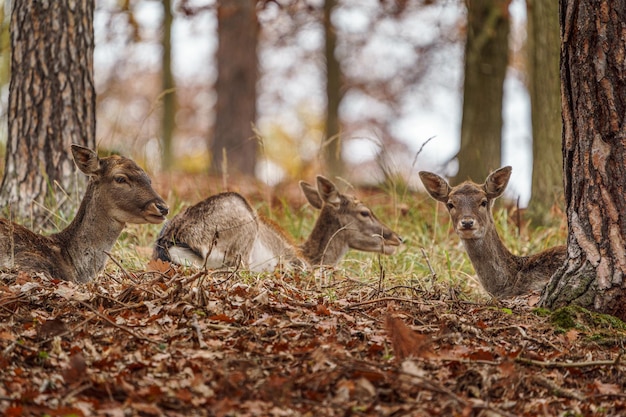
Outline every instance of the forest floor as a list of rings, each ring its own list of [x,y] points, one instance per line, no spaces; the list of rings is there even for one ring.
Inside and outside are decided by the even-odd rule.
[[[478,292],[464,253],[449,229],[447,215],[423,195],[407,205],[413,208],[392,223],[406,238],[407,250],[391,257],[365,256],[331,271],[300,275],[274,273],[257,276],[239,270],[207,271],[175,267],[164,263],[147,261],[148,247],[140,257],[139,266],[130,266],[123,248],[116,247],[105,273],[89,284],[80,285],[12,271],[0,272],[0,414],[7,416],[315,416],[626,416],[626,364],[623,358],[626,326],[618,320],[571,307],[552,312],[537,308],[538,295],[497,302]],[[496,219],[507,244],[519,252],[534,251],[537,244],[549,245],[553,231],[538,231],[524,238],[512,227],[506,214]],[[300,217],[306,217],[305,230],[315,216],[300,211],[293,216],[279,215],[291,234],[302,236]],[[136,242],[147,247],[152,236],[135,236],[133,231],[147,229],[141,225],[122,236],[122,242]]]
[[[626,365],[622,360],[626,330],[621,322],[572,308],[552,313],[527,306],[531,298],[496,303],[463,302],[454,293],[414,291],[412,298],[344,277],[325,285],[335,291],[333,300],[302,284],[308,277],[274,275],[254,280],[238,272],[211,272],[174,269],[166,264],[152,262],[142,274],[126,272],[94,284],[81,285],[16,274],[3,274],[0,286],[0,412],[6,416],[295,416],[562,416],[616,416],[626,414]]]

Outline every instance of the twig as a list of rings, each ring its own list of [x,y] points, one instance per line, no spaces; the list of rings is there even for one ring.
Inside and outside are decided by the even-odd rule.
[[[518,330],[524,339],[538,344],[539,345],[544,345],[549,346],[556,351],[560,353],[562,350],[548,340],[544,341],[527,335],[526,331],[520,326],[516,325],[512,325],[506,326],[493,327],[486,329],[486,331],[497,332],[503,330],[510,329],[514,329]]]
[[[479,403],[473,403],[472,405],[472,409],[478,409],[485,410],[501,415],[505,417],[517,417],[517,415],[505,411],[495,407],[483,402],[484,403],[477,404]]]
[[[62,337],[69,334],[73,333],[79,328],[83,326],[94,318],[96,316],[91,316],[81,322],[72,328],[55,335],[44,340],[39,342],[39,345],[42,345],[54,340],[55,337]]]
[[[138,339],[147,341],[148,342],[158,346],[162,343],[138,334],[126,327],[118,324],[113,321],[105,315],[101,313],[96,310],[91,306],[83,301],[77,300],[79,304],[85,307],[94,313],[95,315],[104,320],[113,326],[129,334]]]
[[[602,366],[619,365],[620,355],[614,360],[591,361],[579,362],[561,362],[541,361],[525,358],[519,357],[515,358],[515,361],[525,364],[548,368],[577,368],[598,366]]]
[[[122,271],[127,278],[134,283],[137,284],[136,280],[135,280],[131,275],[108,251],[104,251],[104,252]]]
[[[74,397],[76,396],[82,392],[93,387],[93,384],[90,382],[86,384],[78,387],[74,389],[67,394],[64,399],[64,402],[67,403]]]
[[[427,302],[398,297],[394,297],[386,296],[388,297],[383,297],[352,304],[344,308],[348,310],[380,302],[388,302],[393,301],[404,302],[417,305],[421,305],[428,304]]]
[[[570,390],[562,387],[545,377],[540,375],[533,375],[531,379],[534,382],[548,389],[557,396],[562,397],[579,400],[580,401],[585,401],[586,397],[582,394],[573,390]]]
[[[423,247],[421,248],[420,249],[422,254],[424,258],[431,273],[433,282],[434,281],[436,281],[437,275],[433,268],[432,267],[427,254]]]
[[[192,322],[191,324],[196,333],[196,336],[198,340],[199,346],[202,349],[206,349],[208,346],[205,341],[204,341],[202,336],[202,332],[197,319],[197,315],[193,313],[192,318]]]

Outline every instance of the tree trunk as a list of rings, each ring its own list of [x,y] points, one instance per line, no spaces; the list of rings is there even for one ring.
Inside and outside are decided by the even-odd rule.
[[[461,143],[458,155],[459,170],[452,183],[458,183],[470,178],[476,181],[486,178],[491,171],[500,167],[501,159],[501,141],[503,121],[502,114],[503,88],[508,62],[508,38],[510,27],[508,8],[510,0],[472,0],[467,2],[468,8],[468,22],[465,55],[465,70],[463,110],[461,132]]]
[[[534,225],[548,225],[555,222],[550,211],[554,204],[561,202],[563,194],[563,166],[561,148],[561,137],[562,133],[559,66],[560,40],[559,36],[558,3],[553,0],[527,0],[528,10],[529,68],[533,142],[532,195],[528,209],[528,213]]]
[[[173,14],[171,8],[171,0],[163,0],[163,6],[164,16],[162,26],[162,90],[163,97],[162,122],[162,168],[167,171],[172,167],[173,159],[173,153],[172,146],[175,127],[176,107],[176,97],[175,84],[171,66],[171,57],[172,51],[171,34],[173,19]]]
[[[624,127],[626,112],[626,73],[624,69],[624,52],[626,48],[626,39],[623,35],[623,26],[626,21],[626,2],[580,0],[575,2],[560,0],[561,44],[561,73],[563,132],[564,181],[569,231],[568,242],[568,261],[553,277],[542,295],[542,306],[554,308],[572,303],[626,319],[626,284],[624,280],[626,269],[626,131]]]
[[[325,60],[326,64],[326,92],[327,102],[325,132],[325,138],[323,146],[323,150],[325,157],[326,167],[328,174],[332,177],[341,175],[343,171],[341,129],[339,111],[342,98],[341,83],[342,76],[340,63],[335,54],[337,39],[336,32],[331,19],[333,10],[336,6],[336,0],[325,0],[324,5]]]
[[[216,86],[217,98],[215,128],[211,145],[212,159],[211,169],[213,173],[225,175],[230,173],[254,176],[258,144],[252,127],[256,120],[256,85],[258,76],[257,55],[258,32],[259,28],[255,9],[256,0],[224,0],[219,2],[218,11],[218,49],[217,53],[218,71]]]
[[[81,197],[76,192],[78,183],[84,184],[84,176],[75,174],[74,164],[69,151],[71,143],[95,148],[95,94],[93,78],[93,59],[94,43],[93,22],[94,2],[90,0],[58,0],[54,1],[14,1],[11,22],[11,45],[12,49],[11,70],[12,75],[9,92],[8,136],[4,175],[0,189],[0,199],[5,210],[13,217],[29,217],[40,226],[45,226],[39,222],[47,216],[47,210],[43,207],[45,202],[54,211],[66,193],[74,194],[77,203]],[[53,195],[59,186],[65,191]],[[45,201],[47,197],[56,201]]]

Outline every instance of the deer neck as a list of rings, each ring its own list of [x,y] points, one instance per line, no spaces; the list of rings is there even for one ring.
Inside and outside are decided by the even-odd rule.
[[[66,260],[72,265],[76,275],[74,282],[87,282],[103,269],[108,256],[105,252],[110,251],[123,229],[125,224],[110,217],[106,211],[107,201],[103,201],[104,197],[99,194],[95,183],[90,181],[84,197],[74,218],[67,228],[56,234],[51,236],[58,244]]]
[[[502,292],[502,287],[513,281],[519,269],[519,257],[515,256],[508,250],[499,237],[493,224],[488,230],[483,238],[477,239],[462,239],[464,245],[471,262],[482,284],[487,291],[493,294],[497,294]]]
[[[341,225],[338,219],[322,210],[309,237],[301,246],[302,254],[312,266],[326,265],[333,266],[337,264],[349,249],[348,245],[341,236]]]

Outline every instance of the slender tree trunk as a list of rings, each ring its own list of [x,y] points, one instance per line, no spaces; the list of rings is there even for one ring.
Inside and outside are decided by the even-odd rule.
[[[176,106],[176,98],[175,83],[172,71],[171,60],[172,49],[171,38],[171,33],[173,21],[173,15],[171,7],[171,0],[163,0],[163,6],[164,16],[162,26],[163,31],[162,38],[162,87],[163,91],[162,136],[162,168],[167,171],[171,168],[173,161],[173,137],[175,128]]]
[[[218,62],[216,120],[211,146],[212,158],[211,172],[225,175],[230,173],[254,176],[258,144],[252,127],[256,120],[256,84],[258,76],[257,54],[258,34],[259,27],[256,14],[256,0],[221,0],[218,9],[218,45],[217,58]]]
[[[11,22],[11,44],[12,48],[11,69],[12,76],[9,93],[9,123],[5,171],[0,190],[0,199],[4,209],[14,217],[30,217],[41,226],[39,221],[48,216],[43,206],[45,197],[54,198],[49,191],[58,191],[59,187],[68,193],[74,193],[78,182],[84,183],[84,177],[75,175],[75,169],[69,150],[72,143],[95,148],[95,93],[93,79],[93,55],[94,45],[93,22],[94,0],[58,0],[54,1],[14,1]],[[56,197],[62,198],[65,193],[57,192]]]
[[[626,72],[624,68],[626,45],[626,39],[623,35],[626,18],[626,3],[607,0],[560,0],[561,44],[561,82],[562,94],[564,179],[569,231],[567,262],[553,277],[543,294],[542,305],[553,308],[573,303],[626,319],[626,127]]]
[[[459,183],[470,178],[477,181],[488,176],[491,171],[500,167],[501,159],[501,142],[503,121],[502,114],[503,89],[508,63],[508,38],[510,27],[508,8],[510,0],[468,0],[468,22],[465,55],[465,70],[463,110],[461,132],[461,143],[458,155],[459,170],[452,183]]]
[[[529,65],[530,83],[529,87],[532,106],[533,158],[532,195],[528,209],[528,213],[534,225],[547,225],[554,222],[551,211],[553,205],[561,202],[563,194],[563,168],[561,146],[562,127],[561,114],[561,100],[559,66],[560,45],[558,11],[558,2],[551,0],[527,0],[528,10]]]
[[[343,171],[341,129],[339,110],[342,98],[341,83],[342,74],[340,63],[335,54],[336,50],[337,39],[336,32],[331,19],[333,11],[336,6],[336,0],[325,0],[324,5],[325,58],[326,66],[326,92],[327,102],[325,130],[324,152],[327,172],[331,176],[336,176],[341,175]]]

